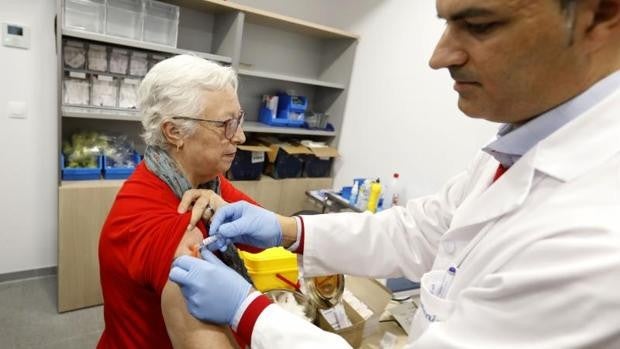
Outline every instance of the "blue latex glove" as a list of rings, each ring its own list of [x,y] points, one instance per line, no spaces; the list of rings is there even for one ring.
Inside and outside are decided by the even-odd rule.
[[[217,210],[211,221],[210,228],[210,233],[219,237],[218,240],[207,247],[212,250],[225,248],[230,243],[239,243],[261,248],[268,248],[281,245],[282,239],[282,233],[279,221],[274,213],[244,201],[239,201],[222,207]]]
[[[231,325],[233,318],[239,307],[249,293],[251,286],[246,280],[233,270],[224,264],[211,252],[204,248],[200,251],[204,260],[188,256],[178,257],[173,263],[169,276],[170,280],[177,283],[180,287],[187,304],[189,312],[195,317],[203,321]]]

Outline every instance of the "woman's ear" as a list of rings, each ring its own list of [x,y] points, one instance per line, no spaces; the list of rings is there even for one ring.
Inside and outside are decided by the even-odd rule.
[[[183,145],[183,139],[180,130],[174,122],[170,121],[165,121],[161,128],[164,136],[168,144],[175,148],[180,149]]]

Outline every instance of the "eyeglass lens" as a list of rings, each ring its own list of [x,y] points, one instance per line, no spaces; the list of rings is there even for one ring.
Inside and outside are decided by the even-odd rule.
[[[239,126],[243,123],[244,113],[241,113],[238,118],[234,118],[229,120],[226,124],[225,133],[226,138],[231,139],[235,134]]]

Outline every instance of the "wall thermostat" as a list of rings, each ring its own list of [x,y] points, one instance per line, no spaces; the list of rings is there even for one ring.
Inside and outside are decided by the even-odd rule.
[[[21,48],[28,49],[30,44],[30,28],[25,26],[21,25],[6,23],[2,23],[2,42],[4,46]]]

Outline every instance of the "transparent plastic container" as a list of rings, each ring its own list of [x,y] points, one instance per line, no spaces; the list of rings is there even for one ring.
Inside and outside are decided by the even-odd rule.
[[[143,6],[142,0],[107,0],[106,29],[105,34],[110,35],[124,37],[131,39],[138,40],[142,40],[143,20],[142,12]]]
[[[106,0],[65,0],[64,19],[64,28],[97,33],[103,33],[106,13]]]
[[[72,69],[85,69],[86,65],[86,55],[87,51],[84,43],[73,41],[67,41],[63,43],[63,53],[64,67]]]
[[[81,72],[67,72],[63,80],[63,104],[68,105],[88,105],[90,101],[90,82],[88,79],[86,74]]]
[[[107,47],[102,45],[98,45],[90,44],[88,51],[88,68],[89,70],[105,72],[108,70],[108,60]]]
[[[118,79],[107,75],[91,76],[91,105],[99,107],[116,107],[118,98]]]
[[[179,19],[179,7],[177,6],[151,0],[144,0],[144,23],[143,40],[150,42],[176,47],[177,43],[177,39]]]
[[[136,76],[143,76],[147,74],[148,68],[148,56],[146,52],[132,51],[129,67],[129,75]]]
[[[127,74],[129,62],[129,51],[125,49],[113,48],[110,54],[109,63],[109,70],[111,73],[122,74]]]
[[[137,103],[138,97],[137,97],[140,80],[126,78],[121,81],[120,85],[119,94],[119,100],[118,107],[122,108],[133,109],[137,109]]]

